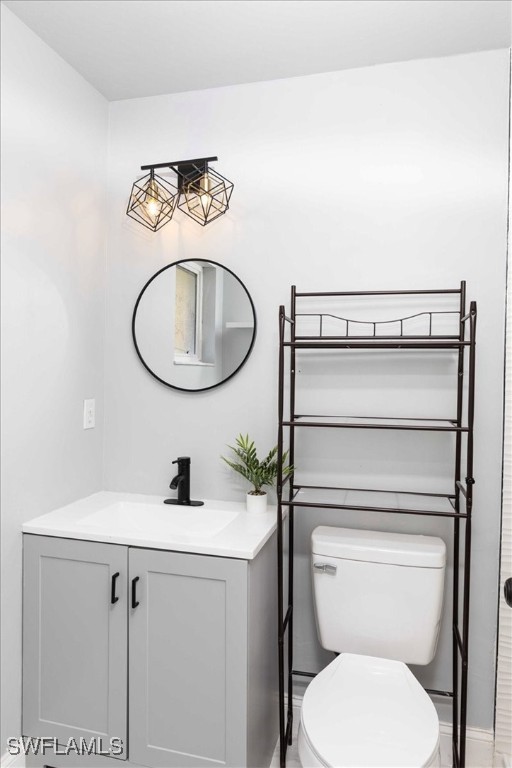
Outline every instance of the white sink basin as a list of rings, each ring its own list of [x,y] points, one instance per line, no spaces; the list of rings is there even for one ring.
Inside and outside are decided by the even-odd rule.
[[[164,536],[171,535],[180,535],[205,538],[216,535],[234,520],[240,514],[234,511],[214,510],[202,507],[175,506],[162,504],[158,506],[139,502],[117,501],[83,518],[81,522],[82,526],[89,528],[107,530],[119,528],[135,533],[143,534],[151,532],[158,533]]]
[[[168,505],[163,503],[165,497],[119,492],[101,491],[57,509],[23,524],[23,533],[62,537],[130,546],[177,551],[252,560],[276,528],[276,508],[270,508],[267,513],[247,514],[245,502],[222,501],[205,499],[204,506],[194,507]]]

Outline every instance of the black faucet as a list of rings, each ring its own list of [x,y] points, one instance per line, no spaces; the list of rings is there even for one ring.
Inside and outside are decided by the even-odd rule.
[[[171,463],[178,464],[178,473],[172,480],[169,487],[173,490],[178,490],[178,495],[177,499],[165,499],[164,503],[168,504],[190,506],[202,506],[204,502],[190,499],[190,467],[191,461],[190,457],[179,457]]]

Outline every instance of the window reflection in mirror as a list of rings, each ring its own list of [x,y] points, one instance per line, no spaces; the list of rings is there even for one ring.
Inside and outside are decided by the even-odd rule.
[[[175,340],[174,353],[174,363],[192,364],[201,362],[201,316],[202,294],[202,268],[190,262],[187,266],[177,266],[176,271],[175,310],[174,336]]]
[[[217,263],[206,260],[184,260],[163,268],[150,279],[138,297],[133,316],[132,330],[136,351],[147,370],[161,382],[172,387],[189,391],[199,391],[214,387],[233,376],[245,362],[251,351],[255,339],[256,321],[252,300],[245,286],[233,272]]]

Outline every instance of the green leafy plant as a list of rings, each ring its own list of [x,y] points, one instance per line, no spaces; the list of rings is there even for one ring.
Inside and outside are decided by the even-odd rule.
[[[232,469],[241,475],[252,484],[254,490],[248,491],[252,495],[262,495],[266,492],[262,490],[263,485],[273,486],[277,477],[279,465],[277,454],[277,446],[274,446],[263,460],[258,460],[257,451],[254,441],[250,440],[249,436],[240,434],[236,439],[236,446],[227,446],[234,452],[236,459],[232,460],[221,456],[222,460]],[[282,456],[282,467],[283,479],[293,472],[293,467],[285,464],[288,454],[288,450]]]

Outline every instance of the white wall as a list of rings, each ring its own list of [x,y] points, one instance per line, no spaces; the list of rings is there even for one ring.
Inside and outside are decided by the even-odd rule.
[[[193,497],[240,498],[243,489],[218,458],[239,432],[249,432],[264,451],[276,442],[277,358],[277,307],[288,302],[291,283],[304,290],[458,287],[460,280],[467,279],[469,296],[479,302],[476,436],[474,553],[469,724],[486,728],[492,726],[500,501],[507,190],[508,52],[499,51],[439,59],[408,62],[315,76],[113,103],[111,109],[109,202],[110,214],[107,287],[105,480],[107,489],[165,494],[172,474],[170,462],[179,455],[191,455]],[[253,296],[258,317],[258,335],[253,353],[241,372],[221,388],[198,394],[177,393],[154,381],[137,360],[130,336],[131,311],[139,291],[152,274],[166,264],[182,258],[212,258],[236,272]],[[230,213],[204,230],[179,212],[174,221],[154,236],[124,215],[129,189],[142,164],[218,154],[218,170],[236,183]],[[296,664],[304,667],[326,663],[315,639],[305,566],[307,559],[307,522],[299,531],[299,591],[305,596],[299,629]],[[449,688],[449,628],[445,621],[444,638],[435,665],[422,676],[426,683]],[[325,520],[315,512],[308,520]]]
[[[21,734],[21,522],[101,488],[103,431],[104,243],[107,122],[107,101],[2,5],[2,375],[2,663],[1,754],[7,738]],[[82,431],[82,406],[85,397],[96,397],[97,423],[95,430]]]

